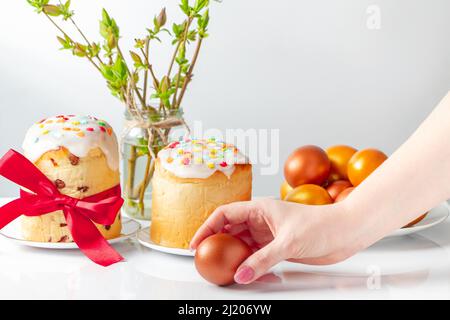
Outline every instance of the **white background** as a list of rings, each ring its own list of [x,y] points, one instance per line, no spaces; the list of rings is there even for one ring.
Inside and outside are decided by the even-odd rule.
[[[201,53],[195,78],[187,95],[184,106],[188,121],[201,120],[204,128],[249,128],[280,129],[280,164],[292,149],[303,144],[317,144],[325,147],[339,142],[359,147],[378,147],[390,154],[408,137],[450,88],[450,2],[446,0],[373,0],[300,0],[224,0],[222,4],[212,3],[210,35]],[[24,0],[3,2],[0,12],[0,154],[12,147],[19,149],[26,129],[35,121],[46,116],[65,113],[93,114],[107,120],[120,132],[123,106],[110,95],[102,79],[87,62],[58,50],[56,31],[43,16],[38,16]],[[133,38],[141,35],[162,6],[166,6],[170,22],[173,16],[179,17],[177,1],[111,0],[92,1],[72,0],[77,22],[93,40],[98,37],[98,21],[102,7],[106,7],[121,27],[123,48],[131,48]],[[283,174],[260,177],[255,169],[255,194],[276,194]],[[366,11],[369,5],[378,5],[381,10],[381,30],[369,30],[366,25],[369,16]],[[156,46],[152,53],[157,72],[167,59],[168,51]],[[0,196],[16,195],[16,187],[0,179]]]

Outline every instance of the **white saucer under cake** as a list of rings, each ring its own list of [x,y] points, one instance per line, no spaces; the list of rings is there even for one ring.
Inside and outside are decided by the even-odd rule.
[[[196,251],[192,251],[188,249],[174,248],[167,247],[161,246],[153,242],[150,237],[150,226],[140,230],[137,234],[137,239],[139,243],[145,247],[156,250],[161,252],[175,255],[186,256],[194,256]]]
[[[20,223],[20,218],[15,220],[6,226],[0,231],[0,235],[18,244],[33,247],[51,249],[78,249],[77,243],[71,242],[38,242],[30,241],[23,239],[21,234]],[[122,221],[122,226],[121,235],[113,239],[108,240],[109,243],[112,244],[120,242],[134,237],[141,227],[139,223],[133,219],[123,218]]]

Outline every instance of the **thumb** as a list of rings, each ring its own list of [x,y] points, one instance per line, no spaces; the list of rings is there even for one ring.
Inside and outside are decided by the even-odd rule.
[[[271,267],[284,260],[280,247],[276,241],[272,241],[267,245],[254,253],[243,262],[239,267],[234,277],[235,282],[241,284],[247,284],[252,282],[260,277],[266,273]]]

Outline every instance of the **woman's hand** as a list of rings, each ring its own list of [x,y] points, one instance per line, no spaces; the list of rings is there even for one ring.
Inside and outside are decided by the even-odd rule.
[[[342,202],[324,206],[308,206],[266,199],[254,201],[229,204],[218,208],[198,231],[191,242],[191,246],[195,249],[203,239],[217,232],[229,232],[240,237],[256,249],[255,253],[242,263],[235,276],[236,283],[249,283],[261,276],[272,266],[285,259],[308,264],[331,264],[345,259],[360,250],[369,246],[394,230],[402,227],[426,212],[439,203],[450,198],[450,98],[450,91],[430,115],[407,141],[386,161],[365,180]]]
[[[260,199],[253,201],[234,203],[220,207],[212,214],[198,231],[191,242],[191,246],[194,250],[204,238],[219,232],[227,232],[239,237],[255,249],[254,254],[241,264],[235,276],[235,282],[240,283],[250,283],[266,273],[273,266],[281,261],[286,260],[308,264],[331,264],[345,259],[355,253],[358,248],[350,237],[352,228],[344,202],[332,205],[320,206],[309,206],[268,199]]]

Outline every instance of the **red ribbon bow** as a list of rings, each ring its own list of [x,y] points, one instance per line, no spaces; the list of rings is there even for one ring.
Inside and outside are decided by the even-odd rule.
[[[104,225],[110,225],[114,223],[117,214],[123,203],[121,196],[120,185],[92,196],[81,199],[77,199],[60,193],[53,183],[32,163],[21,154],[13,150],[9,150],[0,160],[0,175],[33,192],[33,194],[21,190],[21,197],[8,203],[0,208],[0,229],[21,215],[32,216],[38,216],[58,210],[62,210],[74,241],[85,255],[94,262],[104,267],[123,260],[122,256],[106,241],[92,221]]]

